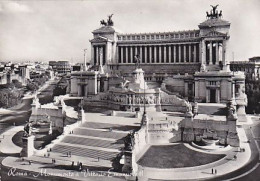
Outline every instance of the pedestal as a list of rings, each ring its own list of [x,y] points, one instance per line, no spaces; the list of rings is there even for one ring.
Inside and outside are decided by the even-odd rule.
[[[29,157],[33,155],[35,147],[34,149],[34,142],[35,136],[32,135],[27,137],[25,136],[22,137],[23,144],[23,148],[21,152],[21,156],[24,157]]]

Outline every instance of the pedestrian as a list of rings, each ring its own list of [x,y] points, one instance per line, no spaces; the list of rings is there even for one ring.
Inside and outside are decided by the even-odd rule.
[[[215,174],[217,174],[217,169],[215,169]]]
[[[29,165],[31,165],[31,161],[29,159]]]
[[[99,157],[97,157],[98,163],[99,161]]]
[[[213,167],[212,169],[212,175],[214,172]]]
[[[74,161],[72,161],[72,165],[71,165],[73,169],[74,165]]]
[[[168,119],[166,116],[166,121]]]

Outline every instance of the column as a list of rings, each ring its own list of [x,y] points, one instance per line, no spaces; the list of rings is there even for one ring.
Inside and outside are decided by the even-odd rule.
[[[152,47],[154,48],[154,63],[157,63],[157,46]]]
[[[187,59],[186,54],[186,45],[184,43],[184,50],[183,48],[184,54],[184,63],[188,62],[187,61],[186,57]]]
[[[104,57],[103,51],[103,47],[101,45],[99,52],[100,65],[103,65],[103,55]]]
[[[95,59],[94,55],[94,50],[95,52],[94,47],[92,44],[91,49],[91,63],[93,66],[95,62],[94,57]]]
[[[174,60],[174,64],[176,61],[176,57],[177,59],[176,54],[176,45],[174,45],[173,49],[174,47],[174,52],[173,56]]]
[[[99,47],[97,45],[96,50],[96,64],[99,65],[100,65],[100,63],[99,60],[100,62],[99,57],[100,59],[99,54]]]
[[[168,53],[169,57],[169,63],[173,62],[172,61],[172,45],[169,45],[168,49],[169,47],[168,51],[169,55]]]
[[[126,45],[125,49],[126,47],[126,63],[130,63],[128,61],[128,47]]]
[[[167,49],[166,45],[164,46],[163,47],[164,51],[163,52],[164,56],[162,57],[164,58],[163,62],[166,63],[167,57],[167,52],[166,47]]]
[[[124,57],[123,55],[124,51],[123,52],[123,47],[120,47],[121,53],[121,63],[125,62],[123,61]]]
[[[212,64],[212,52],[213,54],[212,49],[212,41],[208,44],[210,45],[209,48],[209,55],[210,53],[209,58],[209,64]]]
[[[144,54],[145,54],[144,57],[144,63],[147,63],[147,46],[144,46],[144,51],[145,49]]]
[[[193,62],[196,62],[197,55],[196,54],[197,50],[196,49],[197,45],[196,44],[192,45],[194,46],[193,54],[194,58],[193,56]]]
[[[179,58],[178,56],[179,60],[179,64],[181,61],[181,45],[179,43],[179,49],[178,47],[179,51],[178,49],[179,53]]]
[[[140,63],[143,63],[144,61],[142,55],[142,46],[140,46]]]
[[[216,42],[216,65],[219,65],[219,44],[220,43]]]
[[[130,46],[130,63],[133,63],[133,48],[134,47]]]
[[[202,54],[201,64],[204,64],[205,66],[206,62],[206,47],[205,40],[202,40],[201,45],[201,56]]]
[[[191,62],[191,52],[192,54],[191,49],[191,44],[189,44],[189,52],[188,50],[189,54],[188,62]]]
[[[161,45],[159,45],[159,63],[161,63],[161,58],[162,54]]]
[[[135,57],[138,53],[138,49],[136,45],[135,48],[135,55],[134,55]]]
[[[223,40],[222,51],[222,60],[223,66],[226,66],[226,55],[225,57],[226,51],[226,42],[227,41]]]
[[[149,46],[149,60],[150,58],[149,62],[152,63],[152,46]]]

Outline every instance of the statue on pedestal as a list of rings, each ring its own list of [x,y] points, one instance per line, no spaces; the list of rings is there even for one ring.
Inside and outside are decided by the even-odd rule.
[[[31,124],[29,121],[24,127],[24,135],[22,136],[27,137],[31,136]]]

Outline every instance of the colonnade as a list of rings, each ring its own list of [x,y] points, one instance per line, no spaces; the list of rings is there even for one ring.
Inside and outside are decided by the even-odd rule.
[[[94,54],[94,65],[105,65],[106,61],[106,45],[95,45],[93,46],[94,52],[93,52]]]
[[[224,63],[223,60],[225,60],[225,54],[223,47],[224,45],[222,41],[205,41],[205,46],[202,46],[207,50],[203,50],[206,52],[206,64],[211,65],[211,64],[216,65],[214,64],[218,65],[220,61],[221,62]]]
[[[200,48],[199,43],[190,43],[188,44],[172,44],[166,45],[168,44],[158,45],[119,45],[117,48],[118,59],[118,63],[135,63],[135,55],[139,55],[141,63],[180,63],[195,62],[199,62],[199,50]]]

